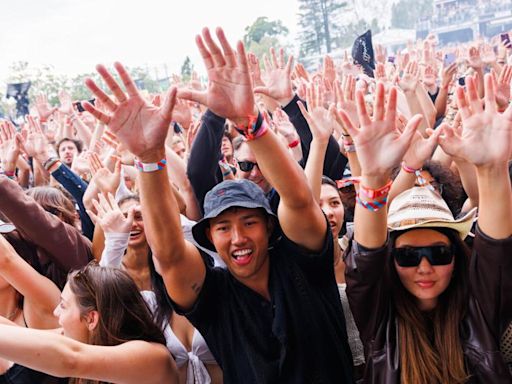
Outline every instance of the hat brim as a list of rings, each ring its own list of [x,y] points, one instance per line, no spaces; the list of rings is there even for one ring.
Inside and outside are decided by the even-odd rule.
[[[213,244],[211,243],[206,234],[206,229],[208,228],[210,219],[216,217],[227,209],[235,207],[255,209],[263,209],[268,215],[274,219],[276,225],[272,234],[271,240],[278,237],[280,232],[278,218],[270,209],[257,203],[248,201],[243,202],[239,201],[234,201],[218,207],[210,212],[199,221],[192,227],[192,234],[195,241],[201,246],[214,252],[217,252]]]
[[[447,228],[452,229],[458,232],[463,241],[469,234],[475,220],[477,212],[477,208],[474,208],[461,218],[453,221],[435,219],[429,220],[425,220],[418,223],[413,223],[411,224],[398,226],[388,225],[389,231],[401,231],[418,228]]]

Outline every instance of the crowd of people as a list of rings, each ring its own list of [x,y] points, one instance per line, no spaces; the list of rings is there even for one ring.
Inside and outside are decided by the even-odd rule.
[[[37,97],[34,111],[20,127],[5,119],[0,124],[0,383],[389,383],[512,383],[512,358],[512,107],[511,103],[512,53],[497,40],[444,49],[432,37],[395,53],[376,48],[374,77],[370,77],[347,56],[337,64],[327,55],[318,70],[308,70],[281,49],[273,48],[261,61],[240,42],[233,48],[220,27],[213,34],[206,28],[195,38],[209,81],[178,79],[165,94],[142,93],[121,63],[114,63],[115,74],[102,64],[96,67],[105,87],[86,79],[95,103],[72,100],[64,89],[59,94],[60,105],[51,106],[44,94]]]

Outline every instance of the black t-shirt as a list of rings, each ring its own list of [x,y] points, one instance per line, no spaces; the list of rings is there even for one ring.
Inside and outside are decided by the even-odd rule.
[[[207,266],[206,278],[198,299],[191,311],[184,312],[177,309],[178,313],[185,315],[204,337],[212,353],[223,370],[225,383],[295,383],[352,383],[352,358],[347,338],[343,312],[335,279],[333,264],[333,243],[331,231],[328,226],[323,250],[318,254],[308,253],[283,236],[269,251],[270,262],[269,285],[271,302],[239,282],[226,270]]]

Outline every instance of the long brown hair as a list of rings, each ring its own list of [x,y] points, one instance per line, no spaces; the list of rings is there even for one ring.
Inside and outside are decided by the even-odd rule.
[[[417,305],[415,297],[402,285],[394,264],[393,257],[390,257],[388,266],[392,283],[393,302],[396,310],[399,342],[400,364],[401,373],[400,382],[404,384],[431,383],[453,384],[465,382],[469,377],[465,367],[460,330],[460,325],[465,315],[469,297],[468,276],[469,250],[455,231],[448,229],[431,228],[444,234],[449,238],[454,250],[455,260],[453,275],[448,287],[439,297],[436,308],[429,313],[421,312]],[[393,245],[395,239],[403,232],[392,233]]]
[[[165,339],[161,329],[153,320],[149,309],[142,297],[135,283],[125,271],[115,268],[101,267],[93,262],[79,270],[71,272],[68,278],[69,287],[75,296],[83,318],[92,311],[98,311],[99,315],[98,324],[90,336],[89,343],[95,345],[112,346],[133,340],[141,340],[158,343],[165,345]],[[73,379],[72,383],[98,383],[95,381]]]
[[[30,196],[47,211],[57,216],[64,222],[73,226],[74,226],[77,219],[76,210],[70,198],[67,197],[63,191],[55,187],[41,186],[29,189],[26,193]]]

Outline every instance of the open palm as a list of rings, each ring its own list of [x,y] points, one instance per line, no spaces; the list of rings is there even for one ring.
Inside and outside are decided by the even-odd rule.
[[[180,89],[178,97],[197,102],[206,106],[214,113],[231,120],[237,124],[247,124],[249,115],[255,115],[255,105],[250,72],[244,47],[242,43],[238,42],[236,55],[227,40],[222,29],[218,28],[216,33],[222,49],[214,42],[208,29],[204,28],[201,36],[196,36],[196,43],[206,67],[209,80],[207,91],[199,91],[191,89]]]
[[[115,63],[114,65],[127,91],[128,95],[123,92],[112,76],[103,65],[98,65],[97,70],[116,98],[116,102],[96,85],[92,79],[86,79],[86,85],[105,106],[108,112],[104,113],[88,103],[84,103],[86,110],[107,126],[128,149],[142,160],[156,151],[163,152],[165,140],[172,118],[172,112],[176,98],[176,88],[172,87],[168,93],[167,98],[162,107],[156,107],[145,101],[139,93],[132,79],[120,63]]]
[[[443,126],[443,135],[440,139],[440,144],[445,152],[451,155],[465,160],[477,166],[505,162],[509,160],[512,153],[512,107],[508,108],[502,115],[496,111],[494,83],[489,73],[485,77],[485,111],[477,94],[477,87],[475,78],[467,77],[468,99],[463,88],[457,88],[457,100],[462,118],[462,132],[460,133],[448,126]]]

